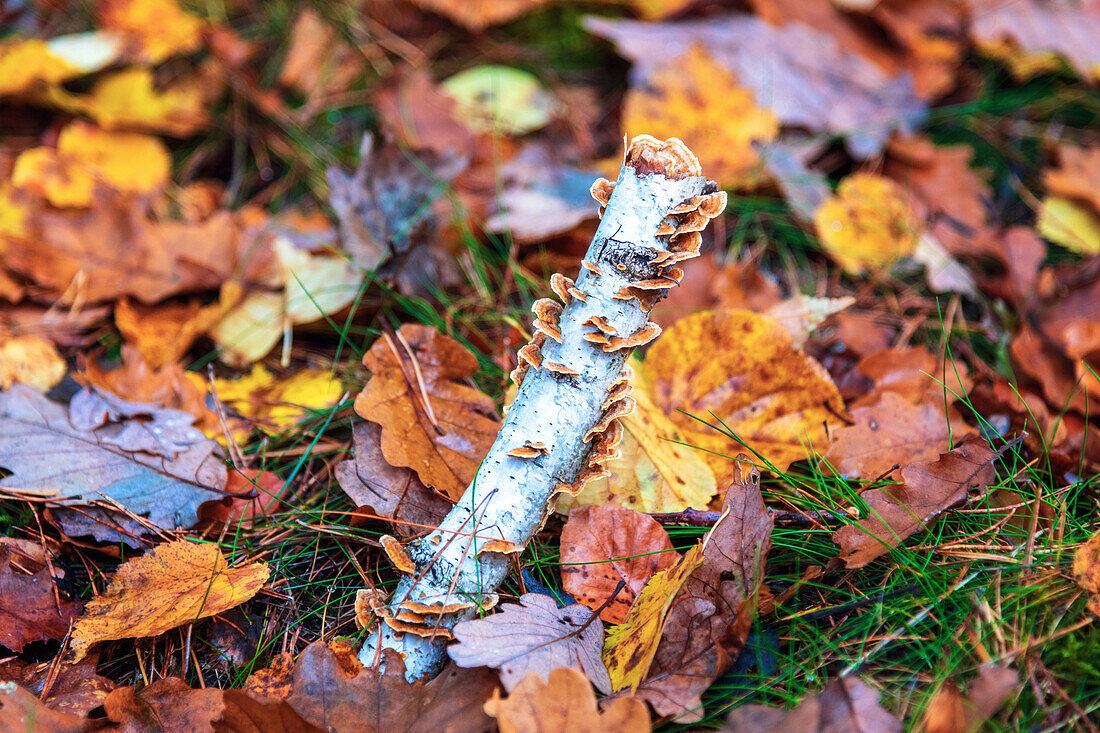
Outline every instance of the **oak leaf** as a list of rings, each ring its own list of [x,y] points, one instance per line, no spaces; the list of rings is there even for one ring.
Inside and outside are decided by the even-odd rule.
[[[590,685],[581,673],[572,668],[561,668],[551,672],[547,681],[535,673],[530,674],[515,687],[508,698],[501,698],[497,691],[484,705],[486,713],[497,720],[501,733],[634,733],[648,733],[651,729],[648,711],[641,701],[628,697],[616,699],[600,711]]]
[[[8,389],[16,382],[21,382],[40,392],[47,392],[65,377],[67,365],[50,341],[35,335],[23,335],[10,338],[3,338],[0,342],[0,389]]]
[[[755,93],[739,84],[738,75],[712,59],[702,46],[692,46],[688,52],[656,71],[644,87],[632,86],[625,99],[622,126],[628,135],[644,131],[660,138],[679,137],[696,153],[705,170],[725,187],[739,187],[751,183],[753,170],[760,163],[752,143],[772,141],[778,133],[778,122],[775,113],[757,106]]]
[[[337,464],[334,471],[341,488],[360,507],[365,507],[383,519],[392,519],[395,531],[402,536],[417,535],[438,526],[453,504],[450,500],[427,488],[412,470],[387,464],[381,450],[381,428],[372,422],[360,422],[353,429],[354,457]]]
[[[220,613],[251,599],[269,578],[268,565],[258,562],[231,568],[215,544],[199,544],[181,540],[159,546],[144,556],[128,561],[119,567],[105,592],[89,602],[73,630],[71,648],[76,660],[83,658],[91,646],[101,641],[154,636],[181,625]]]
[[[569,667],[582,671],[597,689],[606,694],[611,691],[611,682],[601,657],[603,625],[590,609],[578,604],[559,608],[552,596],[528,592],[519,598],[520,604],[503,604],[498,612],[484,618],[459,622],[453,630],[457,643],[448,646],[448,653],[458,666],[467,668],[485,666],[499,670],[501,682],[509,693],[530,673],[547,678],[554,669]]]
[[[757,704],[745,705],[734,709],[728,716],[721,733],[786,733],[793,730],[802,733],[830,733],[842,731],[849,733],[901,733],[903,726],[899,719],[879,704],[877,692],[856,677],[843,677],[828,683],[820,693],[806,698],[795,708],[789,711]]]
[[[712,452],[702,454],[721,487],[734,479],[730,458],[750,448],[783,470],[794,460],[806,458],[809,450],[822,451],[828,446],[827,426],[837,426],[843,406],[838,390],[820,364],[793,347],[790,334],[770,317],[743,311],[730,310],[700,313],[678,321],[651,348],[642,366],[642,375],[652,386],[653,401],[683,433],[687,443]],[[732,432],[737,438],[715,430],[706,430],[701,420]]]
[[[873,173],[855,173],[842,180],[835,195],[826,200],[815,212],[814,220],[818,234],[826,250],[847,271],[857,273],[870,269],[882,269],[888,267],[899,258],[913,253],[917,246],[919,235],[919,227],[905,192],[891,180]]]
[[[870,489],[859,496],[869,509],[867,518],[841,528],[833,534],[833,539],[841,548],[840,556],[849,568],[861,568],[898,545],[908,537],[924,527],[939,514],[964,501],[973,493],[981,495],[990,491],[997,475],[993,463],[997,455],[984,438],[972,435],[950,451],[942,454],[936,460],[910,464],[901,470],[902,484],[881,489]]]
[[[80,613],[80,604],[65,600],[60,601],[55,583],[48,568],[44,568],[32,575],[16,572],[11,565],[11,552],[8,547],[0,546],[0,644],[18,653],[29,643],[47,639],[63,639],[68,632],[71,621]]]
[[[355,410],[361,417],[382,426],[382,453],[392,466],[411,468],[426,486],[457,502],[473,479],[481,460],[496,438],[499,426],[493,401],[479,391],[460,382],[478,371],[477,359],[460,344],[430,327],[406,323],[397,333],[397,340],[386,336],[377,340],[364,357],[363,363],[372,373],[371,379],[355,401]]]
[[[609,623],[616,624],[624,622],[634,599],[653,575],[675,564],[678,557],[664,528],[652,517],[632,509],[611,505],[596,505],[574,508],[561,531],[559,559],[564,590],[588,608],[598,608],[610,598],[622,581],[625,585],[602,611],[600,617]]]

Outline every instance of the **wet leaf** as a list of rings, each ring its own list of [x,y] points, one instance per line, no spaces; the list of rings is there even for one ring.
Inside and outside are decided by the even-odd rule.
[[[938,515],[967,499],[972,493],[983,494],[990,490],[996,478],[993,462],[997,454],[983,437],[970,436],[951,451],[941,454],[937,460],[910,464],[901,470],[902,485],[866,491],[859,496],[869,509],[868,518],[834,532],[833,539],[841,548],[840,556],[849,568],[861,568],[898,545],[908,537],[923,528]]]
[[[736,708],[728,715],[723,733],[786,733],[793,730],[802,733],[831,733],[836,730],[851,733],[902,733],[902,722],[879,704],[877,692],[857,678],[844,677],[832,681],[819,694],[805,698],[794,710],[787,711],[758,704],[746,705]]]
[[[918,244],[919,230],[904,191],[892,181],[876,174],[856,173],[842,180],[835,195],[824,202],[815,213],[814,219],[819,237],[828,252],[846,270],[853,273],[887,268],[899,258],[913,253]]]
[[[570,667],[583,672],[596,688],[605,694],[611,691],[611,682],[601,657],[603,625],[598,618],[592,619],[592,611],[579,604],[559,608],[553,597],[536,593],[527,593],[520,597],[520,604],[502,604],[498,612],[484,618],[460,622],[453,629],[457,643],[448,646],[448,655],[461,667],[487,666],[498,670],[505,690],[511,692],[529,674],[537,674],[546,680],[552,671],[564,667]]]
[[[61,599],[49,570],[45,567],[32,575],[16,572],[11,565],[11,553],[8,547],[0,546],[0,644],[16,652],[21,652],[28,643],[49,639],[61,640],[68,634],[70,623],[80,612],[80,604]]]
[[[662,139],[675,136],[683,140],[699,158],[706,172],[725,187],[743,186],[752,181],[752,172],[760,164],[753,143],[770,141],[778,134],[778,120],[772,112],[757,105],[755,93],[740,83],[738,75],[711,58],[703,47],[694,45],[683,55],[656,70],[644,86],[632,86],[624,103],[622,127],[628,136],[644,132]]]
[[[426,486],[456,501],[473,479],[481,460],[495,439],[499,428],[493,401],[480,392],[460,382],[478,370],[478,363],[474,356],[457,342],[426,326],[406,324],[398,331],[399,339],[379,338],[364,357],[363,363],[372,373],[371,379],[355,401],[355,412],[382,427],[382,453],[391,465],[413,469]]]
[[[67,371],[67,366],[52,343],[38,336],[25,335],[0,339],[0,389],[8,389],[16,382],[22,383],[40,392],[46,392],[63,379]]]
[[[516,686],[509,697],[502,699],[497,691],[485,704],[485,711],[495,719],[502,733],[560,733],[564,731],[579,733],[648,733],[651,729],[648,712],[641,701],[628,697],[617,699],[600,710],[597,706],[590,684],[580,672],[569,668],[561,668],[550,673],[548,681],[533,672]]]
[[[657,521],[647,515],[631,509],[610,505],[594,505],[575,508],[570,513],[561,533],[560,563],[563,589],[588,608],[598,608],[612,596],[621,580],[625,585],[600,615],[603,620],[613,624],[624,623],[633,600],[653,575],[675,564],[679,556],[674,550],[667,533]]]
[[[354,426],[354,458],[337,463],[335,474],[340,486],[359,507],[366,507],[380,517],[394,520],[394,531],[403,536],[417,535],[438,526],[451,507],[453,502],[426,487],[418,478],[415,472],[407,468],[395,467],[386,462],[381,449],[381,428],[372,422],[361,422]]]
[[[181,540],[162,545],[142,557],[127,562],[120,566],[105,592],[88,603],[83,616],[77,622],[72,635],[71,649],[77,661],[84,657],[91,646],[102,641],[153,636],[182,625],[226,611],[252,598],[268,579],[269,569],[265,563],[253,563],[231,568],[216,545],[194,543]]]
[[[757,451],[783,471],[794,460],[806,458],[811,447],[822,452],[828,445],[826,426],[839,427],[842,402],[837,388],[819,364],[791,345],[791,336],[776,321],[759,314],[731,310],[700,313],[674,323],[649,350],[641,371],[653,388],[653,400],[685,435],[686,443],[715,452],[701,454],[721,486],[732,480],[733,467],[729,458],[748,449]],[[699,419],[726,428],[738,436],[737,440],[703,426]]]
[[[194,417],[182,412],[144,404],[125,402],[108,394],[86,389],[74,396],[71,411],[18,384],[0,397],[0,464],[12,472],[0,485],[39,491],[58,503],[77,504],[94,502],[104,496],[161,527],[189,527],[195,523],[197,507],[225,485],[226,473],[218,446],[190,425]]]

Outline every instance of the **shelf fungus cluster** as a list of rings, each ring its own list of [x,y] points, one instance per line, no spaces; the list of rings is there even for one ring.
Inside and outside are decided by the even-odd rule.
[[[404,577],[388,602],[373,590],[362,592],[362,613],[381,619],[359,654],[364,664],[374,663],[386,647],[403,654],[409,680],[430,676],[441,668],[452,625],[485,608],[528,540],[543,526],[559,493],[577,494],[590,479],[609,475],[603,464],[618,456],[623,429],[620,419],[634,410],[629,353],[659,337],[660,328],[648,320],[650,310],[684,275],[677,264],[698,254],[705,224],[724,210],[727,196],[703,176],[697,158],[675,137],[664,142],[643,134],[630,142],[617,182],[598,180],[591,189],[600,206],[601,221],[576,281],[559,274],[549,282],[556,299],[546,298],[534,303],[533,339],[519,350],[512,377],[518,389],[497,438],[468,489],[437,530],[405,547],[385,537],[383,547]]]

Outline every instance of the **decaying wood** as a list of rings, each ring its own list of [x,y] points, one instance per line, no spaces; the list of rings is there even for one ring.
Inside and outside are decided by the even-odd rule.
[[[559,493],[577,494],[588,480],[608,474],[602,463],[620,454],[616,447],[624,432],[618,419],[632,410],[627,359],[633,349],[657,337],[661,329],[648,322],[648,312],[684,274],[673,264],[697,255],[702,227],[725,208],[725,194],[703,176],[698,160],[678,138],[661,141],[642,135],[630,142],[617,182],[598,180],[591,191],[602,206],[602,219],[575,283],[559,275],[551,279],[552,289],[563,302],[544,299],[533,304],[535,337],[521,350],[513,378],[520,388],[494,443],[464,495],[437,530],[408,546],[403,557],[394,547],[386,550],[413,566],[386,604],[374,597],[368,605],[380,622],[361,648],[360,658],[365,665],[377,665],[385,648],[403,654],[409,681],[434,675],[445,661],[445,646],[454,624],[495,603],[495,590],[510,572],[514,554],[543,526]]]

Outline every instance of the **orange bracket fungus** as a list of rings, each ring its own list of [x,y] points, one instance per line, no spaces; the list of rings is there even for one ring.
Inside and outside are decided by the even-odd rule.
[[[371,590],[356,604],[360,615],[378,618],[359,655],[365,665],[380,664],[385,648],[402,654],[409,681],[434,675],[442,668],[453,625],[496,603],[495,591],[513,567],[513,557],[545,523],[559,493],[577,494],[589,480],[609,475],[603,463],[618,456],[624,428],[618,419],[634,410],[627,359],[635,348],[656,339],[661,329],[648,321],[649,311],[684,275],[674,264],[698,255],[702,228],[725,208],[726,194],[704,176],[696,156],[676,137],[662,141],[644,134],[630,141],[617,181],[598,180],[590,191],[601,206],[601,220],[576,282],[556,274],[550,287],[560,300],[542,299],[534,303],[534,338],[518,351],[518,364],[511,376],[519,389],[496,439],[464,495],[436,530],[405,547],[387,540],[384,547],[404,576],[390,599],[384,602]]]

